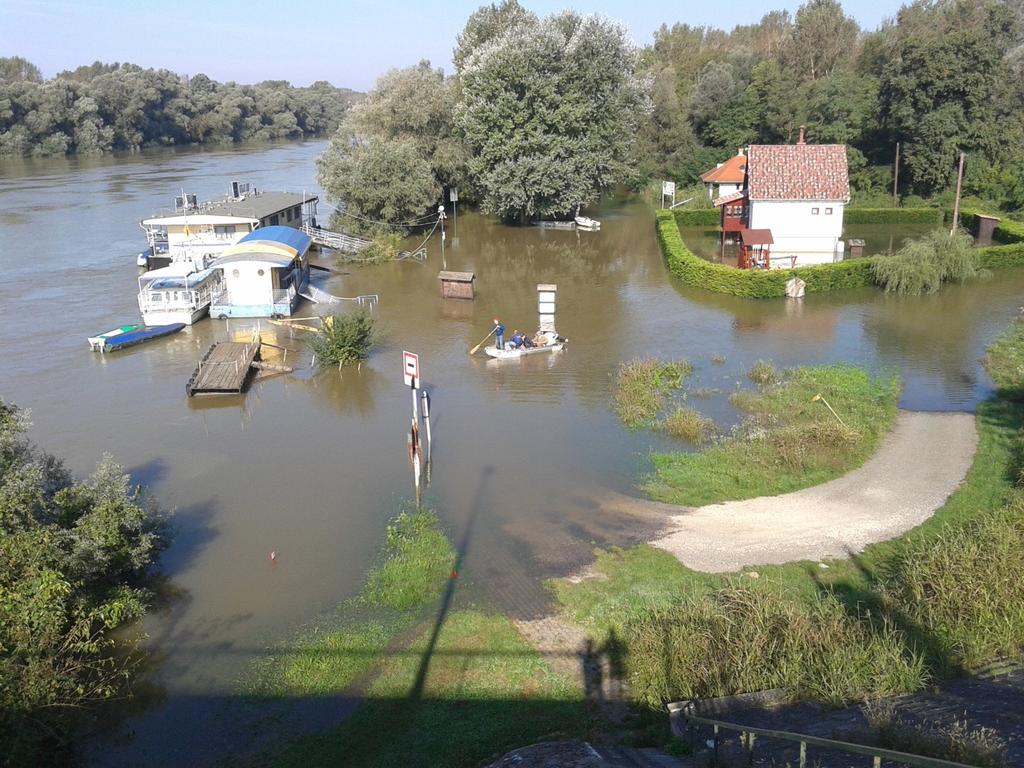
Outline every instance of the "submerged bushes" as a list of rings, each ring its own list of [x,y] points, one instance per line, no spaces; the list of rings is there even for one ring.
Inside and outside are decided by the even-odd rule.
[[[374,320],[367,310],[360,309],[348,314],[327,316],[323,318],[321,329],[311,336],[308,343],[313,352],[323,365],[342,365],[361,361],[367,358],[374,336]]]
[[[617,376],[614,400],[617,415],[629,428],[635,429],[652,424],[658,413],[665,406],[669,392],[682,386],[684,379],[692,373],[693,365],[684,361],[660,361],[653,358],[638,358],[620,365]]]
[[[922,238],[910,241],[893,255],[875,257],[872,262],[872,277],[884,290],[901,294],[917,295],[936,292],[943,283],[951,281],[961,282],[978,274],[978,254],[969,235],[960,230],[951,237],[944,229],[937,229]]]

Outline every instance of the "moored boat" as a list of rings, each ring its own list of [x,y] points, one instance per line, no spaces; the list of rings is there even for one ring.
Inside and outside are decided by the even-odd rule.
[[[136,330],[120,333],[104,340],[103,344],[95,348],[102,352],[114,351],[179,332],[185,327],[185,323],[171,323],[173,324],[142,327]]]
[[[192,262],[177,262],[161,268],[143,273],[139,278],[138,304],[145,324],[151,326],[181,322],[190,325],[205,315],[209,308],[214,294],[220,293],[222,280],[220,271],[209,269],[197,270]]]
[[[101,348],[109,339],[122,334],[135,331],[143,327],[141,324],[126,325],[92,336],[88,337],[88,342],[91,348],[95,350]]]
[[[583,216],[575,216],[575,223],[578,228],[587,231],[596,231],[601,229],[601,222],[591,218]]]

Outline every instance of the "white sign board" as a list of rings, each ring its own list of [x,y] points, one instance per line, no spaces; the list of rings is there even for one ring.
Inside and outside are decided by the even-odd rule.
[[[451,188],[449,193],[450,201],[454,203],[454,202],[458,202],[459,198],[458,196],[458,192],[457,188]]]
[[[663,196],[674,196],[676,184],[672,181],[663,181],[663,190],[662,192]]]
[[[403,365],[404,381],[406,386],[418,387],[420,375],[418,355],[407,351],[403,351]]]

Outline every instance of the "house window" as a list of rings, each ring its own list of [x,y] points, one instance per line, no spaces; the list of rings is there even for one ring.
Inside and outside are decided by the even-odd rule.
[[[818,207],[812,207],[811,212],[812,215],[818,215],[820,210]]]
[[[233,235],[236,231],[234,225],[228,225],[224,226],[215,226],[214,229],[216,235],[221,237]]]
[[[259,269],[257,273],[259,277],[260,276],[261,277],[265,275],[265,273],[264,269]]]
[[[270,225],[272,226],[276,226],[278,225],[280,220],[278,214],[275,214],[270,217]]]
[[[829,207],[828,206],[825,210],[825,214],[828,215],[832,215],[833,213],[833,208]]]

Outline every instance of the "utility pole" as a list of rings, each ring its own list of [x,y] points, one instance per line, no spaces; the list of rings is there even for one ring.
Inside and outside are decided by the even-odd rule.
[[[895,164],[894,171],[893,194],[893,201],[894,207],[898,206],[898,182],[900,153],[900,143],[896,142]]]
[[[443,269],[447,269],[446,261],[445,248],[446,232],[445,234],[444,223],[446,216],[443,200],[442,202],[438,207],[439,222],[441,229],[442,260],[443,264]]]
[[[961,152],[960,154],[957,181],[953,219],[950,235],[952,237],[955,233],[959,223],[959,218],[960,204],[965,153]]]

